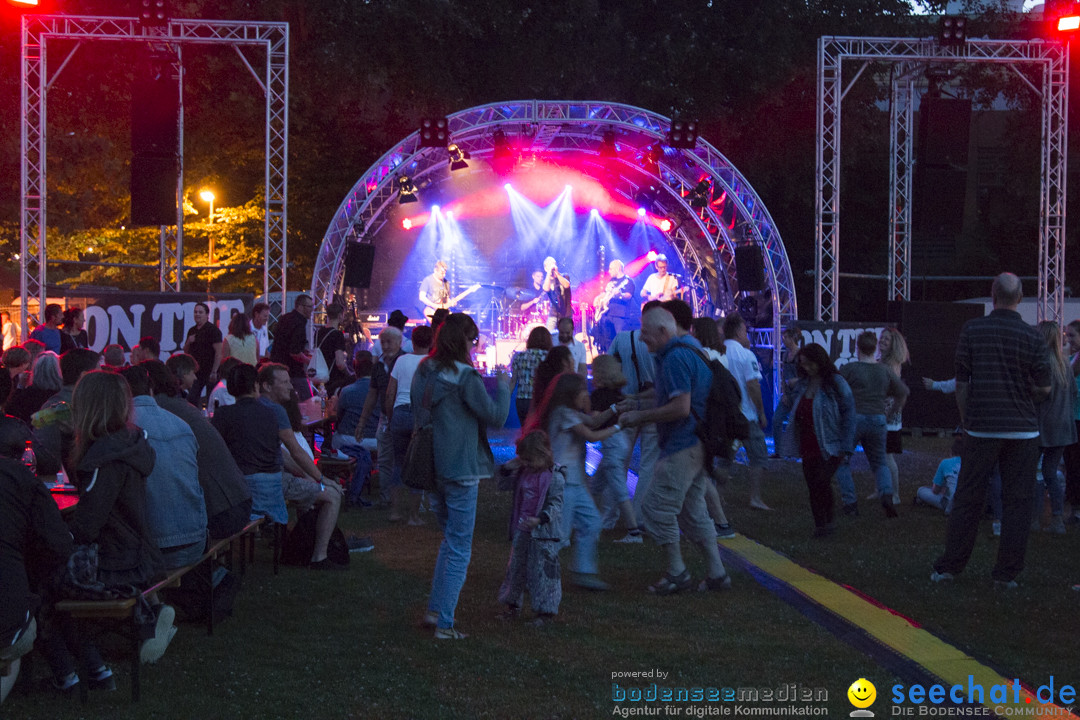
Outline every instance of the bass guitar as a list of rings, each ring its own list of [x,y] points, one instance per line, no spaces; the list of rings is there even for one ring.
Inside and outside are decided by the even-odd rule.
[[[482,285],[478,283],[472,285],[457,295],[447,301],[448,302],[433,305],[429,304],[425,304],[424,316],[430,322],[434,312],[438,309],[450,309],[463,299],[480,289]]]

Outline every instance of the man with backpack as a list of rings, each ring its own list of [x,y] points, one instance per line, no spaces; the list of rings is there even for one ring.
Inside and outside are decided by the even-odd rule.
[[[707,563],[707,576],[697,589],[718,590],[729,588],[731,583],[719,555],[715,527],[707,512],[704,499],[707,480],[704,464],[704,448],[697,434],[698,418],[704,418],[713,380],[712,370],[702,358],[700,344],[690,335],[679,336],[673,314],[661,307],[654,307],[643,313],[641,337],[656,358],[655,407],[627,411],[620,414],[619,423],[625,428],[656,422],[660,446],[660,458],[656,466],[652,484],[643,503],[643,515],[647,532],[664,548],[668,567],[664,575],[648,589],[656,595],[668,595],[693,589],[694,583],[683,560],[680,543],[680,530],[701,548]]]

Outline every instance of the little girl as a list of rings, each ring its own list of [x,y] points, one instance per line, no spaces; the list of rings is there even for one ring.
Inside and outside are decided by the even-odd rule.
[[[589,414],[590,402],[585,378],[573,372],[564,372],[554,378],[545,395],[542,405],[531,419],[525,433],[539,429],[547,429],[554,461],[567,469],[562,518],[563,544],[569,545],[572,528],[577,534],[571,568],[573,584],[584,589],[599,591],[607,590],[609,586],[598,577],[597,546],[602,522],[586,486],[587,478],[585,464],[586,442],[602,442],[621,429],[618,424],[603,430],[595,429],[618,414],[612,406],[594,415]]]
[[[592,477],[590,487],[600,513],[605,519],[610,517],[613,524],[616,514],[620,513],[629,534],[615,542],[624,543],[642,543],[642,532],[638,527],[627,487],[627,471],[632,450],[633,430],[624,430],[615,433],[601,443],[602,458]],[[609,408],[623,399],[621,389],[627,381],[622,371],[620,362],[610,355],[599,355],[593,361],[593,383],[596,388],[590,396],[590,406],[597,408]],[[616,423],[613,417],[598,428],[605,429]],[[609,512],[609,506],[612,502],[616,507]]]
[[[517,457],[505,465],[499,472],[514,485],[515,492],[510,524],[512,547],[505,578],[498,593],[498,601],[508,606],[502,617],[516,617],[519,613],[524,591],[528,590],[537,624],[542,624],[557,613],[562,594],[560,565],[558,556],[562,535],[560,519],[565,481],[563,469],[553,463],[547,435],[542,431],[532,431],[517,442]],[[501,482],[501,489],[510,489]]]

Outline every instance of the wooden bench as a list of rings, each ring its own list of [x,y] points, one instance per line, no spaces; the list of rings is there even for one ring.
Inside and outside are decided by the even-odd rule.
[[[79,600],[64,600],[56,603],[55,609],[77,619],[113,621],[120,633],[128,635],[132,641],[132,702],[140,699],[140,654],[141,640],[134,622],[134,610],[139,597],[131,597],[122,599],[89,601]],[[265,519],[260,517],[249,522],[243,529],[231,536],[214,542],[196,563],[174,569],[158,582],[142,591],[141,597],[148,600],[164,589],[179,586],[182,576],[205,563],[227,556],[226,564],[231,571],[233,564],[234,545],[239,541],[241,554],[241,572],[245,572],[247,562],[254,562],[254,539]],[[212,575],[209,586],[207,633],[212,636],[214,623],[214,606]],[[88,696],[88,683],[80,683],[80,696],[85,703]]]

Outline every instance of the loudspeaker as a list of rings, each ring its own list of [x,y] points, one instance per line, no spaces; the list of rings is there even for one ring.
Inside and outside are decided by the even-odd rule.
[[[370,287],[375,250],[375,246],[371,244],[350,243],[347,249],[345,260],[344,278],[343,282],[346,287],[365,289]]]
[[[916,232],[923,235],[954,237],[962,231],[967,182],[967,170],[941,166],[927,166],[919,165],[915,167],[914,180],[913,226]]]
[[[739,291],[759,291],[765,288],[763,259],[762,254],[758,246],[754,245],[735,246],[735,268]]]
[[[177,154],[179,144],[179,81],[173,74],[171,63],[166,59],[151,56],[148,60],[150,67],[133,81],[131,115],[131,142],[133,155],[164,156]]]
[[[919,124],[917,138],[917,162],[921,165],[943,165],[958,168],[966,168],[968,161],[968,154],[971,120],[971,100],[923,96],[921,100]]]
[[[131,224],[135,226],[156,225],[175,225],[177,221],[177,205],[176,201],[177,181],[177,162],[175,156],[164,157],[133,157],[131,161],[131,179],[130,186],[131,208]]]

